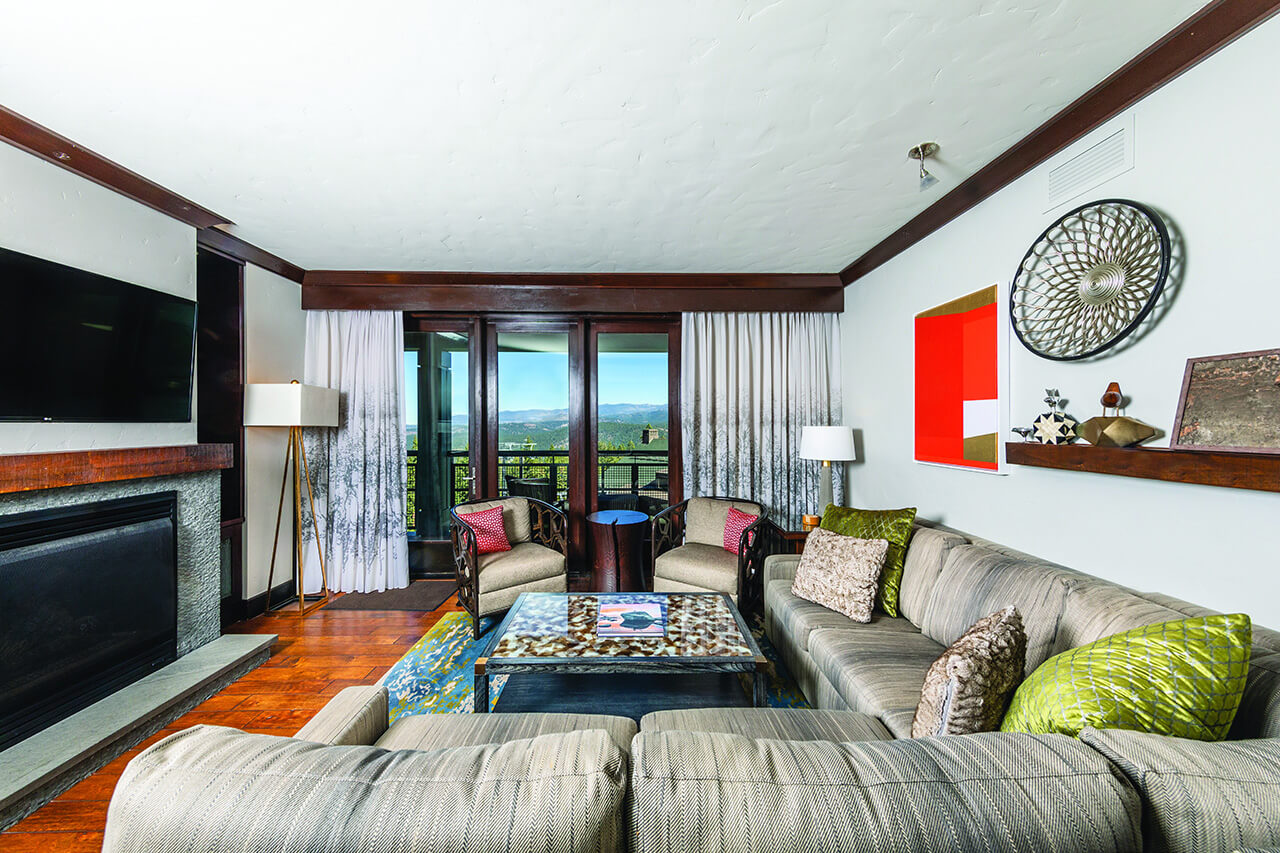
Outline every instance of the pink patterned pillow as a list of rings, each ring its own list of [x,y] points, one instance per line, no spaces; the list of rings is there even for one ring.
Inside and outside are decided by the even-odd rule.
[[[487,510],[469,513],[459,513],[459,517],[475,531],[477,542],[477,550],[479,554],[503,552],[512,550],[505,528],[503,518],[503,507],[498,506]]]
[[[723,536],[723,546],[724,550],[737,554],[739,549],[739,545],[742,534],[748,527],[759,519],[759,515],[753,515],[742,512],[732,506],[729,510]]]

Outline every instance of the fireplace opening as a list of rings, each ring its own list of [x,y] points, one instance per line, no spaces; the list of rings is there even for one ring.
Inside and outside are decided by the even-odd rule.
[[[177,571],[176,492],[166,492],[142,497],[120,499],[0,517],[0,751],[177,659]]]

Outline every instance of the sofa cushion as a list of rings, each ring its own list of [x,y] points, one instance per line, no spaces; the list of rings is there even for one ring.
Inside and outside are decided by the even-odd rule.
[[[531,713],[423,714],[400,717],[375,744],[379,747],[389,749],[435,750],[445,748],[505,743],[543,735],[597,729],[606,731],[621,751],[629,752],[631,740],[638,730],[635,722],[630,718],[610,715],[565,713]]]
[[[383,685],[361,685],[346,687],[326,703],[322,709],[295,734],[296,738],[319,743],[337,745],[372,744],[387,731],[389,712],[389,690]]]
[[[1140,851],[1140,801],[1135,791],[1098,753],[1068,737],[980,734],[963,737],[853,743],[785,742],[718,733],[669,731],[641,732],[634,741],[629,810],[633,851],[714,850],[723,853],[789,853],[799,850],[833,853],[858,850],[897,851]]]
[[[1229,735],[1230,739],[1265,738],[1280,738],[1280,653],[1257,655],[1257,646],[1252,658],[1243,696]]]
[[[1119,767],[1141,794],[1144,807],[1142,823],[1148,849],[1182,853],[1280,845],[1280,740],[1262,740],[1208,743],[1132,731],[1087,728],[1079,738]]]
[[[646,714],[640,721],[640,731],[692,731],[737,734],[753,738],[792,741],[822,740],[840,742],[891,740],[893,736],[880,721],[870,715],[854,712],[788,708],[695,708],[697,709],[659,711]]]
[[[520,595],[526,592],[553,592],[562,593],[567,591],[567,575],[563,573],[555,576],[541,579],[518,585],[492,591],[482,592],[479,598],[479,615],[486,615],[507,610],[512,606]]]
[[[857,622],[842,614],[795,595],[791,589],[791,580],[777,580],[768,584],[765,590],[767,619],[772,623],[772,632],[785,631],[792,635],[801,649],[808,650],[810,636],[813,631],[824,628],[855,630],[868,630],[919,633],[919,629],[904,618],[889,616],[880,611],[872,611],[869,623]]]
[[[933,589],[951,551],[967,541],[961,536],[952,532],[917,526],[907,549],[899,592],[898,605],[899,614],[918,626],[922,623]]]
[[[550,548],[531,542],[523,542],[504,552],[483,554],[478,557],[477,563],[482,591],[495,591],[565,574],[566,568],[566,559],[564,555]]]
[[[679,582],[696,589],[736,594],[738,578],[738,556],[723,549],[718,543],[714,545],[695,543],[680,546],[661,554],[655,562],[655,576]]]
[[[1049,564],[1031,562],[982,547],[966,545],[953,548],[945,566],[934,587],[921,627],[922,633],[945,647],[953,643],[982,617],[1011,605],[1017,607],[1022,618],[1028,639],[1025,674],[1029,674],[1049,657],[1052,651],[1058,623],[1067,596],[1067,580],[1078,574]]]
[[[926,672],[944,650],[942,646],[921,634],[883,631],[848,631],[824,629],[813,632],[810,637],[810,651],[818,669],[838,691],[852,710],[869,713],[881,719],[897,738],[909,737]]]
[[[760,505],[754,502],[721,500],[706,498],[690,498],[686,506],[685,515],[685,542],[713,546],[723,550],[724,535],[729,509],[734,507],[741,512],[759,516],[762,512]]]
[[[177,849],[198,853],[233,850],[351,851],[358,850],[461,850],[522,851],[547,849],[550,839],[557,850],[614,851],[624,846],[623,811],[628,758],[605,732],[597,730],[548,735],[496,745],[460,747],[429,752],[385,750],[369,746],[333,746],[198,725],[163,740],[136,756],[124,770],[110,803],[103,846],[105,853],[146,853]]]
[[[800,597],[843,614],[857,622],[865,624],[870,620],[889,543],[882,539],[860,539],[820,529],[810,532],[791,590]]]
[[[487,510],[499,506],[503,508],[503,520],[509,543],[513,545],[531,540],[531,525],[529,505],[525,498],[512,497],[502,499],[469,503],[455,507],[455,511],[461,514]]]
[[[1067,580],[1067,593],[1052,651],[1056,654],[1091,643],[1102,638],[1144,626],[1183,619],[1186,615],[1154,602],[1114,583],[1083,574],[1077,574]]]
[[[826,508],[822,517],[821,528],[843,535],[866,539],[884,539],[888,544],[887,555],[879,583],[876,605],[890,616],[899,616],[898,599],[906,552],[914,529],[913,524],[916,512],[915,507],[895,510],[866,510],[831,505]]]

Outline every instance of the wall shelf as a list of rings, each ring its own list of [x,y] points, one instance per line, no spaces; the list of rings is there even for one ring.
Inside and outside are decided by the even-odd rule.
[[[1201,450],[1175,450],[1143,447],[1125,448],[1098,447],[1081,444],[1054,446],[1035,443],[1009,442],[1006,446],[1006,459],[1011,464],[1177,482],[1202,484],[1222,487],[1280,492],[1280,455],[1259,454]]]
[[[196,444],[192,445],[137,448],[107,449],[0,455],[0,494],[96,483],[224,469],[233,465],[232,444]]]

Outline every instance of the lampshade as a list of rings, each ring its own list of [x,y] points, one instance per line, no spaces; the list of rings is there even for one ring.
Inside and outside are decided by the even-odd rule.
[[[824,461],[853,461],[857,459],[852,428],[845,426],[806,426],[802,428],[799,453],[800,458]]]
[[[245,426],[268,427],[338,427],[339,395],[336,389],[292,383],[259,383],[245,386]]]

